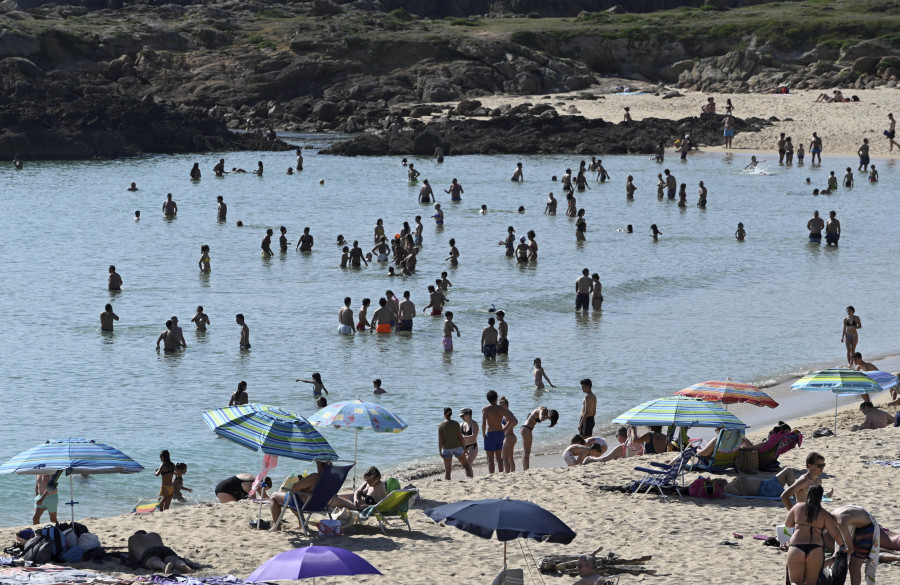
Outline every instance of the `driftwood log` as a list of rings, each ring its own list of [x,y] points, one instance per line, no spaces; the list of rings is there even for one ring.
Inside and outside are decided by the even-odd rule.
[[[644,568],[644,564],[652,559],[650,555],[629,559],[624,559],[611,551],[604,556],[597,558],[597,554],[603,548],[599,548],[588,555],[594,558],[596,571],[601,575],[611,575],[626,574],[639,575],[643,574],[652,575],[656,573],[655,569]],[[540,571],[544,573],[560,573],[572,575],[577,575],[577,568],[578,556],[562,555],[552,555],[541,559],[539,565]]]

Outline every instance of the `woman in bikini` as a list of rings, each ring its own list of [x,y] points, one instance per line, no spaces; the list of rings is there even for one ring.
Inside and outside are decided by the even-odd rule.
[[[168,450],[162,450],[159,455],[161,464],[155,471],[155,475],[161,477],[161,486],[159,496],[160,503],[159,506],[160,512],[169,509],[174,493],[174,486],[173,479],[175,467],[171,460]]]
[[[824,540],[823,535],[826,530],[844,550],[843,537],[832,515],[821,507],[823,488],[815,484],[808,489],[806,502],[794,505],[789,512],[785,521],[785,526],[794,530],[790,540],[787,556],[787,570],[791,585],[815,585],[824,565]]]
[[[576,241],[585,241],[586,239],[584,233],[586,230],[585,209],[582,208],[578,211],[575,223],[575,231]]]
[[[558,412],[555,410],[550,410],[545,406],[541,406],[530,413],[526,421],[521,428],[521,433],[523,441],[523,468],[526,472],[529,469],[530,455],[533,439],[533,432],[535,425],[540,423],[546,420],[550,420],[550,428],[554,427],[558,420]]]
[[[515,471],[514,448],[517,441],[517,437],[514,433],[514,426],[506,427],[507,422],[505,418],[502,421],[505,432],[501,453],[501,457],[503,464],[503,471],[507,473]],[[501,396],[498,403],[508,410],[509,404],[505,396]]]
[[[629,433],[633,435],[630,439],[631,443],[637,445],[644,444],[644,454],[655,454],[666,453],[668,450],[668,442],[665,434],[662,434],[662,426],[650,426],[650,432],[637,437],[635,426],[630,426]]]
[[[463,422],[460,424],[463,438],[466,457],[470,467],[473,466],[475,460],[478,454],[478,442],[477,442],[479,427],[472,417],[472,410],[466,407],[460,410],[460,416]]]
[[[369,468],[364,475],[364,483],[354,493],[342,494],[335,497],[328,503],[333,506],[353,510],[360,510],[375,505],[387,496],[386,488],[384,484],[381,480],[381,472],[374,466]]]
[[[858,342],[858,331],[861,327],[861,321],[859,317],[855,315],[855,308],[849,305],[846,310],[847,316],[843,321],[843,326],[841,342],[845,343],[847,351],[847,358],[849,367],[853,367],[854,361],[853,357],[855,353]]]

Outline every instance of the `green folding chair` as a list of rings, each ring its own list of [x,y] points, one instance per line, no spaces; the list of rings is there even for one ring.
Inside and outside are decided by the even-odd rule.
[[[418,490],[414,488],[401,489],[399,481],[395,478],[389,478],[385,484],[389,494],[377,504],[366,508],[360,512],[360,518],[365,519],[375,517],[378,521],[382,532],[387,536],[386,526],[395,527],[388,521],[386,517],[399,517],[406,525],[411,533],[411,528],[408,518],[408,511],[411,500],[418,495]],[[401,527],[402,523],[395,526]]]

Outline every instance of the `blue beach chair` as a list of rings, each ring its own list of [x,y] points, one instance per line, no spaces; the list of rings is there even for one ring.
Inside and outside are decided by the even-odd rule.
[[[338,494],[351,469],[354,464],[345,465],[330,464],[325,467],[311,492],[290,491],[285,496],[285,504],[273,528],[277,530],[281,523],[284,515],[288,508],[295,512],[299,516],[300,526],[306,535],[310,536],[308,525],[309,519],[313,513],[319,513],[326,514],[331,519],[331,513],[328,506],[330,501]],[[304,502],[300,496],[307,496]]]
[[[666,495],[664,489],[674,489],[681,499],[683,497],[677,480],[683,473],[691,459],[696,455],[697,448],[693,445],[681,452],[678,457],[671,465],[657,462],[650,463],[658,469],[652,469],[641,467],[635,467],[635,471],[641,471],[646,474],[633,489],[632,497],[643,489],[644,493],[648,493],[654,486],[664,498]]]
[[[722,429],[718,435],[712,456],[708,460],[699,463],[692,468],[696,471],[723,472],[729,469],[736,469],[736,461],[740,446],[745,433],[745,429]]]

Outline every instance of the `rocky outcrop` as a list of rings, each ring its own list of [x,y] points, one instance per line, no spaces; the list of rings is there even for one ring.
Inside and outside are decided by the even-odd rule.
[[[551,154],[574,153],[585,155],[626,154],[652,154],[660,140],[670,145],[674,139],[690,134],[693,142],[699,145],[722,145],[722,117],[714,115],[682,119],[677,121],[650,118],[637,122],[615,124],[601,119],[586,119],[580,116],[561,116],[548,104],[522,104],[488,120],[462,119],[426,122],[414,120],[402,129],[363,134],[348,141],[334,144],[323,152],[327,154],[374,156],[391,155],[430,155],[439,144],[448,155],[483,154]],[[756,132],[769,123],[760,119],[735,119],[736,132]],[[470,109],[471,102],[463,107]]]

